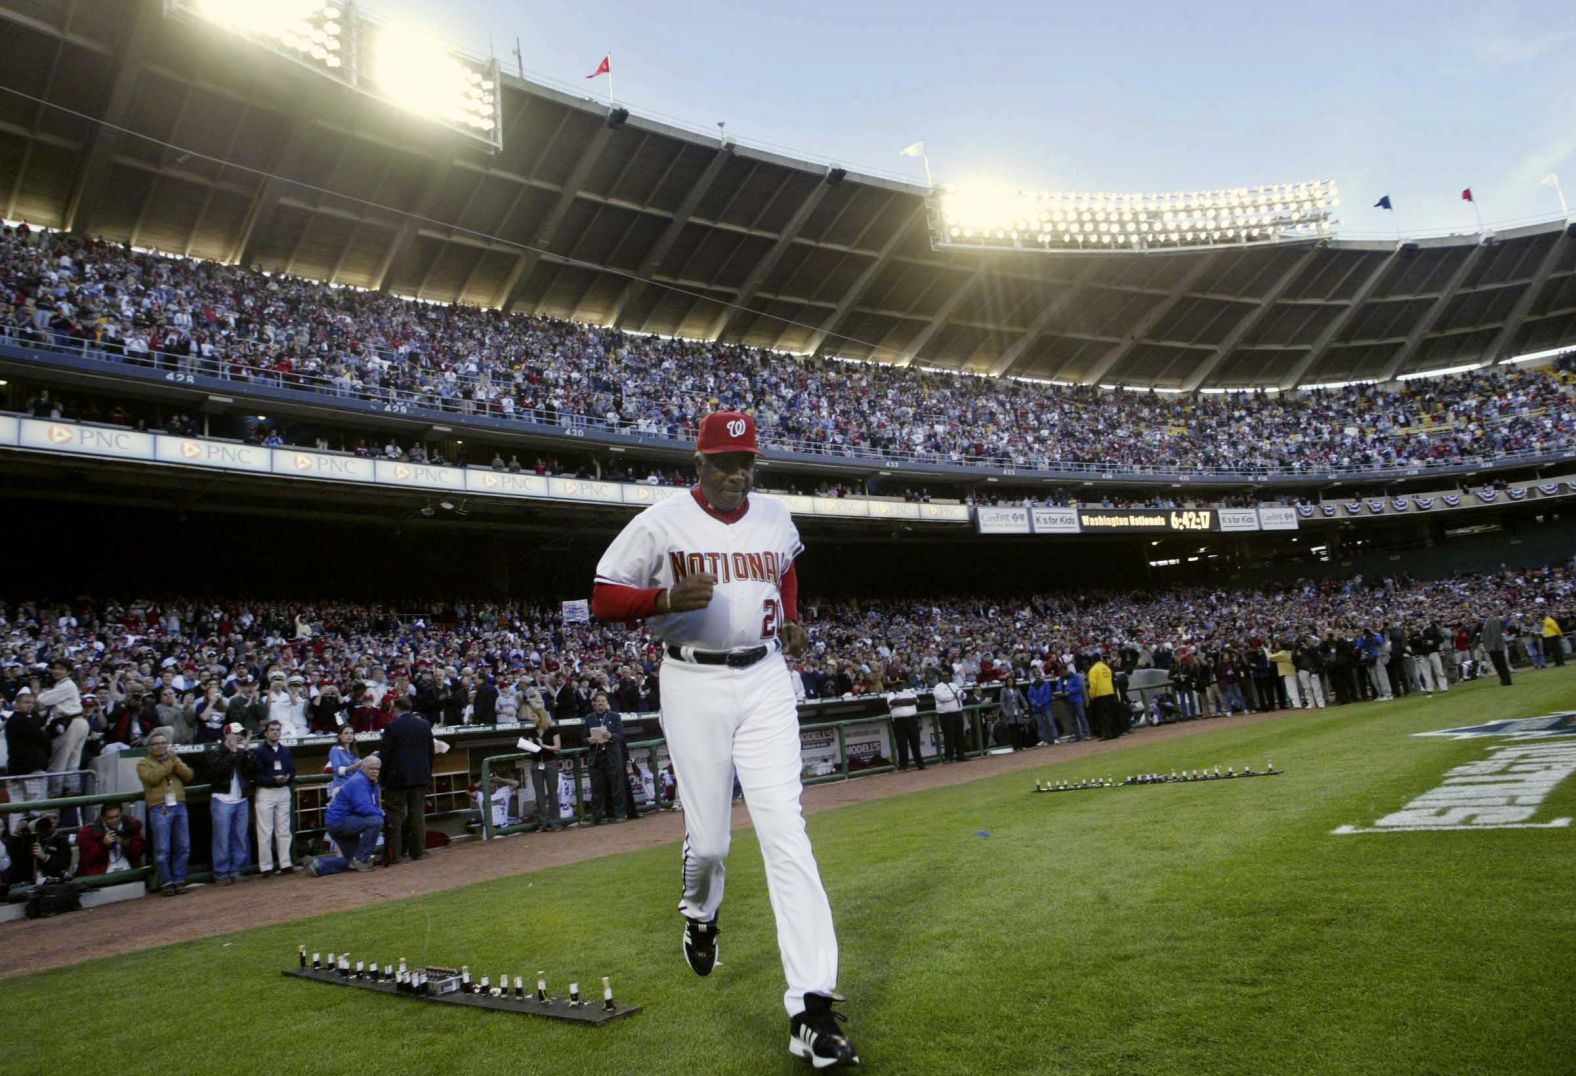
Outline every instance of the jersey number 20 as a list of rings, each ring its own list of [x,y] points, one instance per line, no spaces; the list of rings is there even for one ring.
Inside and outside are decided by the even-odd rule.
[[[777,599],[769,598],[764,601],[764,612],[761,633],[761,639],[770,639],[776,636],[781,617],[781,606]]]

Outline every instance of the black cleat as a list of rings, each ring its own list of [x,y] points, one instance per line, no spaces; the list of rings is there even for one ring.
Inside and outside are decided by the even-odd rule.
[[[832,1008],[833,1004],[846,1000],[838,994],[805,994],[805,1010],[791,1019],[789,1049],[793,1056],[810,1060],[815,1069],[835,1067],[857,1067],[860,1063],[855,1047],[839,1026],[839,1022],[846,1022],[846,1017]]]
[[[708,923],[686,917],[683,935],[683,952],[686,962],[697,975],[704,977],[711,973],[717,961],[717,937],[719,930],[716,919]]]

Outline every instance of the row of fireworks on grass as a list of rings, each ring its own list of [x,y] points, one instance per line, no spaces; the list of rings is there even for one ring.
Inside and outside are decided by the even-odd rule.
[[[1279,775],[1282,771],[1275,769],[1272,761],[1267,761],[1265,769],[1255,770],[1247,764],[1240,771],[1233,767],[1228,767],[1223,771],[1217,764],[1214,768],[1173,770],[1168,773],[1153,773],[1130,775],[1120,782],[1114,781],[1112,777],[1086,779],[1079,781],[1036,781],[1033,791],[1037,793],[1063,792],[1143,785],[1181,783]]]
[[[454,993],[505,998],[520,1002],[532,1001],[546,1005],[564,1003],[575,1008],[587,1004],[581,997],[579,982],[570,982],[568,999],[549,996],[546,972],[538,971],[534,994],[526,994],[524,976],[504,974],[494,983],[488,975],[474,980],[468,965],[457,969],[433,966],[410,968],[405,957],[401,957],[397,967],[391,963],[367,963],[359,958],[352,963],[351,954],[313,951],[308,961],[307,947],[303,943],[298,950],[299,967],[331,972],[346,980],[395,985],[396,992],[418,996],[437,996]],[[604,1008],[610,1011],[616,1007],[609,976],[601,979]]]

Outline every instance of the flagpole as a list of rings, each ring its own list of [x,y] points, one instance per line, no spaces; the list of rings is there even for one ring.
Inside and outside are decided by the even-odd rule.
[[[1480,237],[1485,231],[1482,216],[1474,193],[1470,203],[1473,207],[1478,226],[1479,233]]]
[[[934,184],[932,178],[930,165],[928,159],[928,154],[922,153],[921,157],[926,175],[927,189],[934,189]]]
[[[1562,208],[1562,217],[1567,220],[1570,218],[1570,211],[1559,178],[1556,173],[1549,173],[1548,180],[1554,188]]]
[[[608,72],[608,103],[610,112],[614,107],[614,100],[613,71],[611,63],[611,51],[607,52]]]

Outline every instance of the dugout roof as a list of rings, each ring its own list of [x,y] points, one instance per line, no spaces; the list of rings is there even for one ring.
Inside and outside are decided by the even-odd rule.
[[[495,155],[212,30],[165,19],[159,0],[0,0],[0,85],[72,111],[0,90],[0,192],[5,215],[168,251],[444,302],[465,302],[651,332],[820,354],[1083,382],[1181,388],[1308,384],[1396,375],[1524,354],[1576,341],[1576,228],[1554,222],[1485,238],[1470,234],[1407,244],[1341,241],[1232,251],[1106,255],[937,252],[931,250],[921,187],[742,146],[633,115],[613,125],[603,103],[506,76],[503,151]]]

